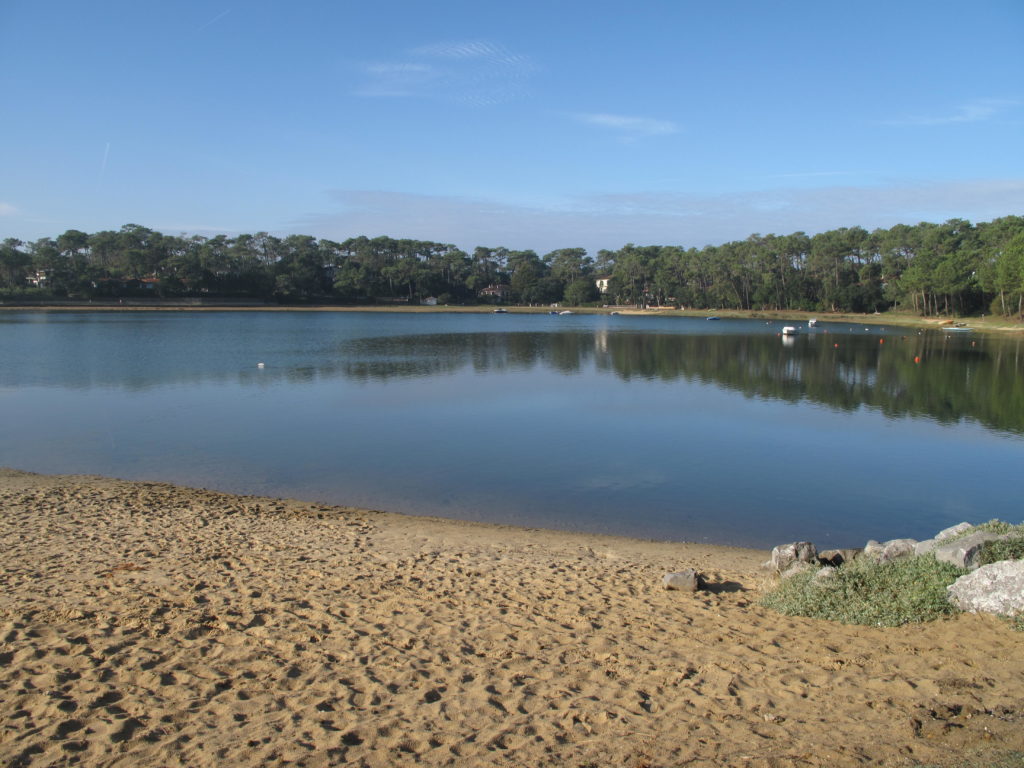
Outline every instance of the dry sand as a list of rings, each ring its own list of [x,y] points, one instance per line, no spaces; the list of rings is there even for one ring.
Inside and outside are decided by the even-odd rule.
[[[756,605],[765,552],[487,526],[91,477],[50,477],[0,469],[2,580],[0,619],[0,763],[13,766],[455,765],[460,766],[810,766],[956,764],[959,755],[992,755],[1024,749],[1024,637],[996,618],[975,616],[897,629],[853,627],[775,615]],[[692,566],[709,575],[713,590],[690,595],[661,589],[662,574]]]

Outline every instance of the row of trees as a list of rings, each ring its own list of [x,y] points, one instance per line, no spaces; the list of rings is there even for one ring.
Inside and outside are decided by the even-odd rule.
[[[260,299],[269,301],[361,303],[399,300],[416,302],[432,296],[447,304],[477,303],[486,300],[525,304],[584,304],[593,302],[702,308],[785,309],[868,312],[896,307],[925,314],[1022,313],[1024,309],[1024,217],[1010,216],[977,225],[961,219],[869,231],[857,226],[815,234],[753,235],[744,240],[700,248],[627,245],[617,251],[601,250],[592,258],[583,248],[563,248],[541,256],[534,252],[477,246],[470,254],[448,244],[406,239],[355,237],[341,243],[299,234],[280,238],[264,233],[211,237],[163,234],[134,224],[90,234],[76,230],[26,243],[10,237],[0,245],[0,293],[9,298],[28,294],[77,298],[114,298],[145,294],[167,298],[193,296]],[[603,296],[598,291],[597,278],[607,278]]]

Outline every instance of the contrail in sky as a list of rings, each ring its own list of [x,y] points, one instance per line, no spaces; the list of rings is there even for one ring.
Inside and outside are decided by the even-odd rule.
[[[229,13],[230,13],[231,8],[225,10],[215,17],[202,25],[196,30],[196,34],[201,31],[215,23],[221,19]]]
[[[110,149],[110,142],[107,142],[105,148],[96,186],[98,192],[104,176]]]

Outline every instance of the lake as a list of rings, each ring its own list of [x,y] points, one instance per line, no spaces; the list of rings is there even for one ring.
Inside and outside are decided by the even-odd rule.
[[[797,539],[813,540],[820,548],[905,536],[923,538],[962,519],[977,523],[995,517],[1020,522],[1024,449],[1024,342],[1019,338],[826,323],[790,338],[780,336],[781,322],[637,316],[326,312],[6,312],[0,314],[0,465],[39,472],[100,474],[429,515],[529,526],[763,547]]]

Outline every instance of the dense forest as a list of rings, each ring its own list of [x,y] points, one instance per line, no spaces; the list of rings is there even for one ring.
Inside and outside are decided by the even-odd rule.
[[[541,256],[530,250],[477,247],[470,254],[449,244],[385,237],[358,237],[339,242],[305,235],[273,236],[264,232],[234,236],[168,235],[134,224],[91,234],[75,230],[29,242],[7,237],[0,246],[0,298],[5,300],[167,298],[245,299],[283,303],[357,304],[437,301],[442,304],[606,304],[698,308],[873,312],[892,308],[929,315],[1024,314],[1024,217],[1009,216],[978,224],[960,219],[868,231],[860,227],[842,228],[817,234],[753,235],[744,240],[699,248],[627,245],[618,250],[599,250],[594,258],[581,248],[562,248]]]

